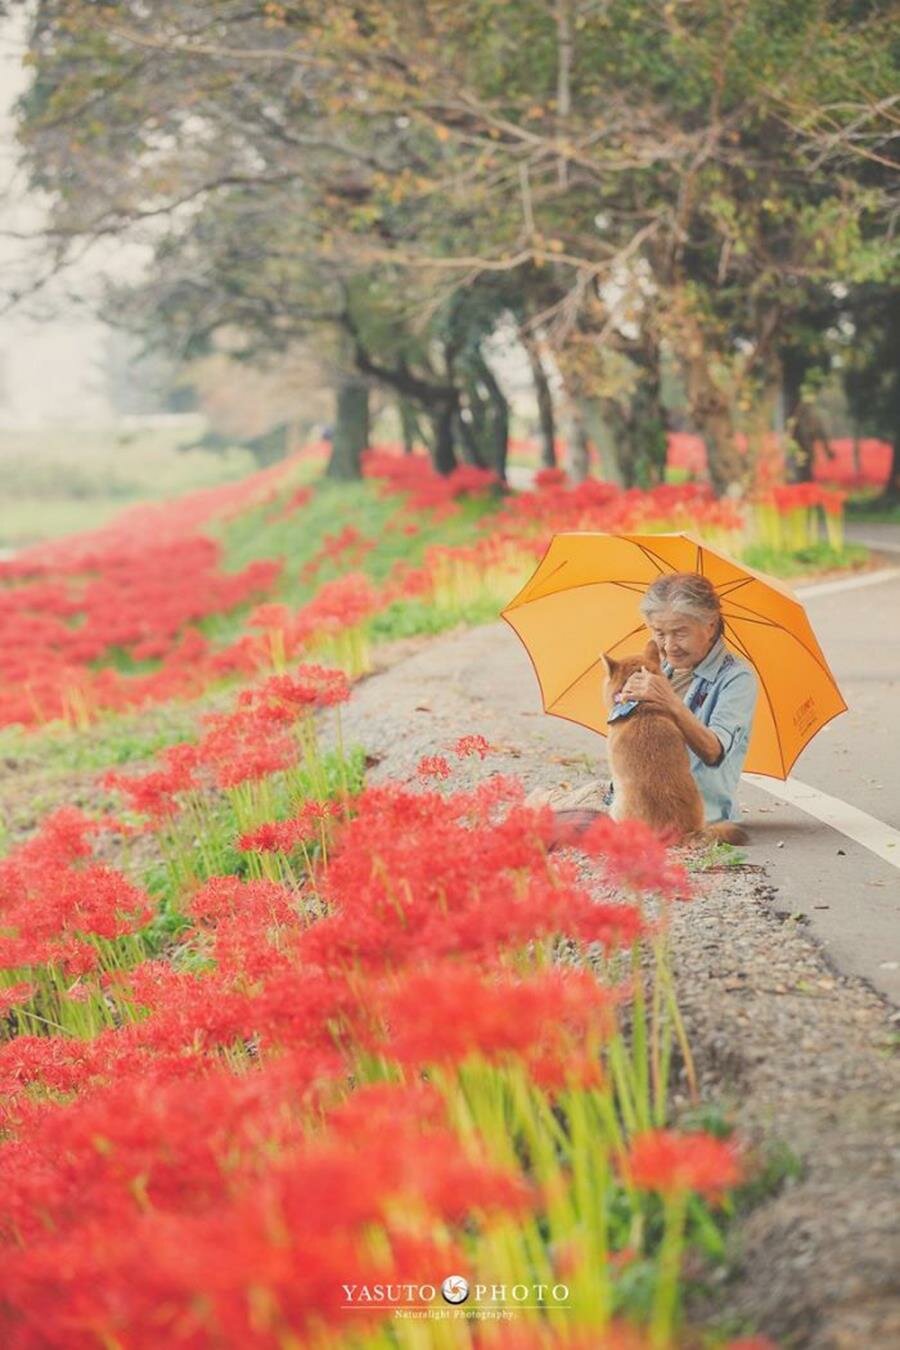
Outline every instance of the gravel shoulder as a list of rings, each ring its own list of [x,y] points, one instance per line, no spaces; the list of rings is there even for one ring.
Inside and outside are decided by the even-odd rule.
[[[717,1292],[694,1302],[693,1317],[716,1325],[724,1315],[754,1326],[790,1350],[886,1350],[900,1341],[900,1012],[862,979],[841,974],[782,894],[777,896],[762,867],[749,864],[701,874],[697,899],[672,906],[671,942],[678,992],[705,1101],[720,1105],[745,1139],[769,1157],[786,1147],[797,1160],[796,1173],[731,1226],[726,1276]],[[421,756],[446,753],[455,767],[450,785],[461,791],[491,773],[516,774],[529,789],[578,788],[605,778],[604,746],[592,732],[542,714],[535,692],[526,705],[512,692],[508,646],[494,625],[396,644],[379,655],[375,673],[359,682],[341,713],[345,744],[362,743],[370,758],[369,782],[393,779],[414,784]],[[457,737],[480,732],[498,749],[490,758],[456,760],[450,752]],[[675,1109],[688,1105],[686,1092],[675,1088]]]

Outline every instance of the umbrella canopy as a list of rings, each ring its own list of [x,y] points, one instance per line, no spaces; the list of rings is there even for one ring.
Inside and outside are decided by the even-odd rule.
[[[752,664],[761,684],[744,770],[785,780],[801,751],[825,724],[847,708],[801,604],[783,582],[747,567],[686,532],[648,535],[566,532],[555,535],[532,577],[501,614],[528,650],[539,684],[545,711],[607,734],[606,711],[602,700],[603,652],[619,658],[640,653],[651,635],[637,607],[642,594],[661,573],[680,571],[701,573],[713,584],[720,598],[726,647]]]

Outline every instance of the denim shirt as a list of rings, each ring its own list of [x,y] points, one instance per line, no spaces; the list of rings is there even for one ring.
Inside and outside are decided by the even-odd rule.
[[[693,668],[693,680],[684,692],[684,701],[700,722],[714,731],[722,743],[724,755],[717,765],[707,765],[688,747],[690,768],[704,802],[706,824],[722,820],[740,820],[740,814],[735,801],[735,794],[747,752],[759,687],[756,672],[750,663],[728,650],[721,635],[706,657]],[[670,679],[674,668],[663,659],[662,672]]]

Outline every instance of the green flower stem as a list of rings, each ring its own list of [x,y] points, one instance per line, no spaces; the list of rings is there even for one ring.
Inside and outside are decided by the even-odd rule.
[[[684,1239],[684,1231],[689,1192],[682,1187],[664,1198],[664,1232],[659,1254],[659,1267],[650,1325],[650,1343],[653,1350],[662,1350],[671,1345],[678,1313],[679,1280]]]

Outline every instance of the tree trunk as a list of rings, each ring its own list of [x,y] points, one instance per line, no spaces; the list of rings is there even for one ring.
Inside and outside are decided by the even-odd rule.
[[[814,442],[810,435],[810,426],[802,396],[803,383],[808,370],[808,364],[796,349],[788,349],[780,353],[786,415],[785,430],[800,452],[790,455],[787,461],[786,481],[795,483],[812,481]]]
[[[400,398],[397,403],[400,420],[404,454],[408,455],[414,452],[416,439],[419,433],[418,420],[415,411],[407,399]]]
[[[366,382],[350,376],[343,378],[338,387],[336,401],[336,414],[331,453],[326,470],[326,476],[334,479],[348,481],[362,478],[360,459],[361,452],[367,447],[369,436],[369,390]]]
[[[573,483],[578,484],[585,481],[589,474],[590,446],[583,405],[578,401],[573,400],[570,409],[570,431],[568,452],[568,471]]]
[[[491,457],[490,467],[496,472],[501,483],[506,483],[506,467],[508,452],[509,426],[509,406],[507,400],[494,375],[487,363],[482,361],[480,365],[480,375],[488,390],[491,410],[490,425]]]
[[[613,442],[613,436],[603,414],[603,401],[596,398],[582,398],[580,402],[582,418],[589,440],[596,448],[599,461],[599,470],[602,481],[608,482],[620,487],[627,485],[620,460]],[[587,463],[585,477],[590,471]]]
[[[744,466],[735,443],[735,431],[730,409],[726,407],[708,408],[700,425],[701,434],[706,448],[709,477],[717,497],[728,495],[744,485]]]
[[[709,478],[717,498],[743,488],[746,476],[746,466],[736,445],[734,421],[731,407],[727,398],[716,385],[708,370],[705,354],[701,353],[691,363],[688,373],[688,394],[692,421],[705,442]]]
[[[463,460],[473,466],[484,469],[488,467],[486,463],[479,444],[479,439],[472,420],[462,417],[462,409],[457,409],[455,416],[455,427],[458,434],[458,439]]]
[[[455,397],[437,402],[431,413],[434,433],[432,451],[433,465],[437,472],[445,476],[450,474],[457,466],[457,460],[454,441],[454,422],[459,400]]]
[[[883,490],[877,499],[879,504],[894,506],[900,502],[900,418],[898,421],[893,440],[891,461],[888,476]]]
[[[522,341],[531,367],[537,404],[541,438],[541,467],[557,468],[557,459],[555,445],[555,419],[552,392],[537,346],[532,341]]]
[[[557,31],[557,79],[556,102],[556,133],[558,140],[562,140],[566,133],[566,125],[571,109],[571,76],[574,54],[574,41],[572,23],[571,0],[556,0],[555,11]],[[559,188],[566,188],[568,179],[567,162],[564,155],[560,155],[557,164],[557,180]]]

